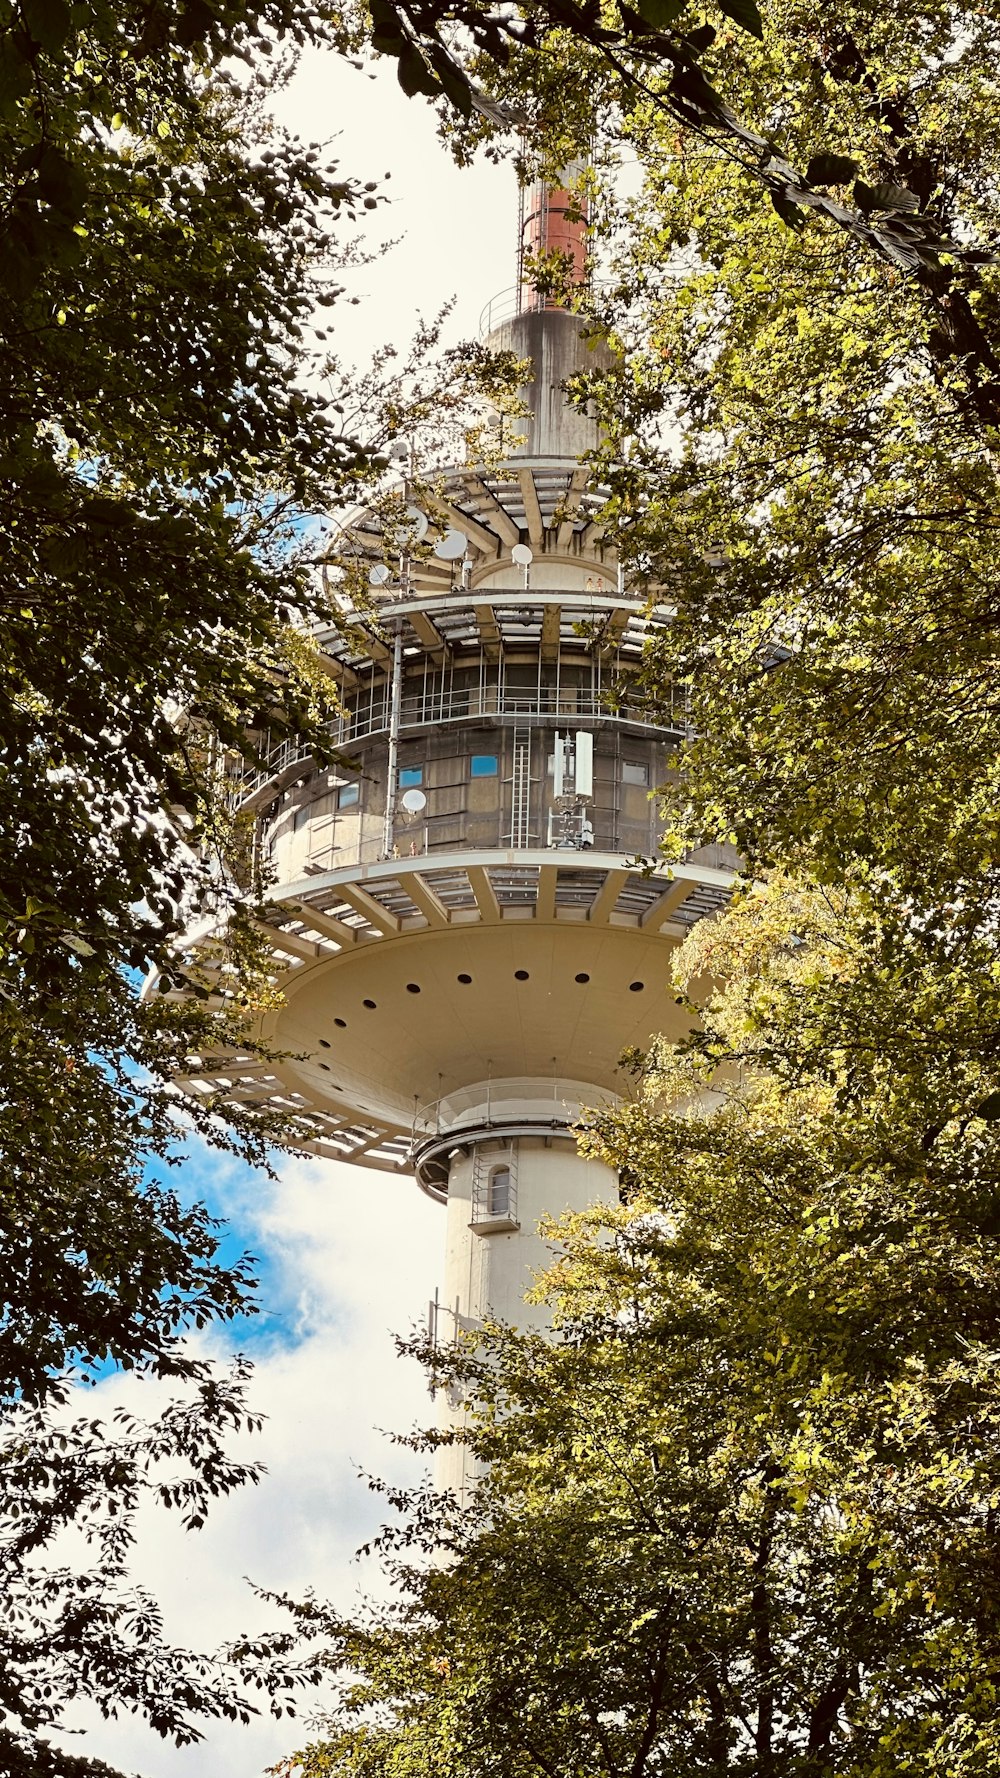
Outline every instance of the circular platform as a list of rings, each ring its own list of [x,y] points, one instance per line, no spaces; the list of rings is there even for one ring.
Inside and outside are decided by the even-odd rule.
[[[180,1084],[199,1097],[214,1095],[293,1113],[307,1123],[306,1147],[361,1164],[409,1166],[413,1145],[426,1134],[430,1109],[444,1096],[489,1077],[567,1078],[592,1083],[597,1094],[622,1090],[619,1056],[626,1046],[644,1047],[657,1032],[679,1037],[689,1024],[670,979],[670,955],[693,922],[718,910],[731,892],[733,873],[696,863],[652,870],[608,855],[521,850],[402,860],[312,877],[276,889],[263,930],[282,1001],[254,1034],[287,1059],[264,1063],[250,1054],[201,1058]]]

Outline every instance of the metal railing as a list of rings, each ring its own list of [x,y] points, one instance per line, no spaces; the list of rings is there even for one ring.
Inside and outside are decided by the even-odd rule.
[[[402,815],[397,821],[391,857],[404,863],[416,859],[432,860],[475,851],[545,850],[562,869],[588,865],[590,850],[547,845],[529,824],[520,845],[510,837],[510,812],[499,808],[493,815],[469,818],[467,814],[420,815],[409,819]],[[271,863],[281,880],[386,862],[381,816],[372,816],[347,839],[341,830],[335,843],[310,848],[307,840],[297,849],[298,836],[290,834],[277,842]],[[654,854],[661,830],[653,803],[647,820],[629,821],[600,810],[595,819],[594,850],[626,858]],[[540,816],[536,826],[545,826]]]
[[[401,699],[400,734],[432,726],[525,718],[556,723],[599,722],[642,730],[651,734],[685,733],[684,696],[680,690],[672,688],[670,713],[659,714],[654,722],[641,708],[623,704],[615,709],[604,696],[553,687],[534,691],[488,686],[449,690],[430,688]],[[237,809],[258,795],[268,783],[299,763],[306,764],[313,756],[311,747],[298,737],[288,737],[230,780],[230,798]],[[386,681],[379,697],[326,723],[323,731],[329,746],[335,750],[389,730],[390,687]]]

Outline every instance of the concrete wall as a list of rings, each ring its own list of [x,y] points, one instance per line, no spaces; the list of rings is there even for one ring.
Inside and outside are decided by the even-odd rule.
[[[515,420],[516,430],[526,435],[524,443],[511,453],[513,458],[579,458],[598,447],[601,435],[596,421],[567,405],[563,385],[576,373],[611,367],[613,360],[607,348],[599,345],[591,352],[580,336],[585,325],[581,317],[564,311],[548,310],[522,313],[500,324],[486,339],[487,349],[510,352],[520,359],[530,359],[534,367],[534,379],[519,392],[529,411],[529,418]]]
[[[567,1139],[544,1140],[523,1137],[480,1144],[474,1152],[456,1155],[449,1178],[444,1284],[440,1296],[438,1338],[448,1340],[455,1326],[473,1333],[487,1315],[524,1327],[546,1327],[548,1311],[523,1300],[536,1275],[552,1264],[554,1245],[537,1232],[541,1217],[583,1210],[596,1203],[618,1202],[617,1176],[603,1165],[583,1158]],[[510,1164],[512,1153],[516,1180],[515,1226],[508,1228],[502,1218],[483,1220],[482,1185],[492,1166]],[[435,1484],[463,1496],[477,1473],[464,1446],[442,1447],[435,1461]],[[462,1426],[462,1411],[453,1398],[439,1401],[439,1424]]]

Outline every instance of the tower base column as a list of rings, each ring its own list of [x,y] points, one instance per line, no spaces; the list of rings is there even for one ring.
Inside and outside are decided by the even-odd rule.
[[[580,1115],[581,1099],[559,1105],[561,1114],[544,1121],[537,1116],[538,1102],[492,1105],[488,1117],[469,1115],[432,1145],[428,1158],[439,1177],[447,1164],[447,1221],[444,1283],[435,1307],[435,1338],[443,1345],[462,1335],[473,1335],[491,1318],[522,1329],[547,1327],[550,1318],[546,1305],[525,1303],[525,1294],[552,1262],[557,1250],[551,1236],[538,1232],[542,1220],[618,1202],[618,1179],[613,1170],[579,1154],[572,1125]],[[442,1447],[435,1460],[435,1483],[464,1499],[475,1480],[475,1465],[463,1445]],[[450,1428],[462,1425],[461,1402],[443,1394],[439,1401],[439,1425]]]

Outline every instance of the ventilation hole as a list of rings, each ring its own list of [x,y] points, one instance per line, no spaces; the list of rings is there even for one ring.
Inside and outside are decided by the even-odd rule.
[[[470,974],[464,973],[459,973],[456,980],[461,984],[466,985],[470,985],[473,979]]]
[[[420,986],[415,983],[408,983],[406,986],[406,991],[412,994],[419,994],[421,990]]]
[[[375,1010],[377,1003],[370,999],[365,999],[362,1004],[366,1009]]]
[[[320,1039],[320,1046],[329,1049],[332,1047],[328,1040]]]
[[[641,981],[634,981],[628,985],[631,992],[638,992],[643,990],[645,984]]]
[[[324,1062],[320,1062],[319,1065],[320,1068],[327,1072],[331,1072],[330,1066]]]
[[[516,980],[525,981],[529,979],[529,972],[525,970],[515,970],[514,975]]]
[[[578,973],[575,977],[575,981],[580,984],[585,984],[590,982],[590,976],[586,973]]]
[[[343,1029],[346,1028],[347,1023],[343,1018],[337,1017],[333,1020],[336,1027]]]

